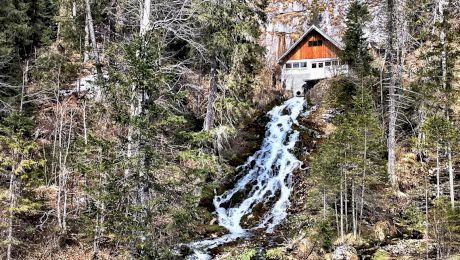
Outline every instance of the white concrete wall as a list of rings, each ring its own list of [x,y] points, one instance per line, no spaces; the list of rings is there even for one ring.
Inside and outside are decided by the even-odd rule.
[[[338,62],[338,59],[325,58],[323,59],[312,59],[289,61],[283,64],[281,78],[283,85],[287,91],[292,91],[292,95],[304,95],[303,90],[303,86],[306,81],[318,80],[332,77],[339,74],[347,72],[347,65],[333,65],[334,62]],[[305,67],[300,67],[300,63],[304,62],[308,65]],[[293,67],[294,63],[299,63],[299,67],[295,68]],[[325,66],[325,62],[331,62],[331,66]],[[287,68],[286,64],[291,64],[292,68]],[[316,64],[316,68],[312,68],[312,64]],[[318,66],[322,62],[322,67]]]

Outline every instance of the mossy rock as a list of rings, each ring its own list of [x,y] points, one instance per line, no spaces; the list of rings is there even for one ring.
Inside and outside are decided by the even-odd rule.
[[[376,251],[372,256],[371,260],[385,260],[390,259],[389,253],[381,249],[380,249]]]
[[[214,191],[215,189],[219,189],[219,185],[218,185],[215,183],[209,183],[211,184],[207,184],[202,188],[201,193],[199,205],[201,207],[203,207],[214,210],[213,200],[215,195]]]
[[[206,236],[208,237],[211,236],[221,236],[227,233],[228,232],[226,228],[223,227],[216,224],[210,225],[206,225],[200,224],[202,225],[197,225],[196,229],[195,229],[198,234]]]

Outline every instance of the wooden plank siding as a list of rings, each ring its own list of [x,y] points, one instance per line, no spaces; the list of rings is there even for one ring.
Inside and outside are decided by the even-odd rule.
[[[293,50],[288,59],[289,60],[315,59],[320,58],[337,58],[338,56],[339,49],[321,35],[314,30],[310,35],[308,35],[300,45],[294,50]],[[308,46],[308,41],[314,41],[317,40],[322,40],[322,46]]]

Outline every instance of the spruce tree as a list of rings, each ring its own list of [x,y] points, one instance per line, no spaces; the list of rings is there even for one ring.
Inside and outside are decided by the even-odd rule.
[[[350,6],[345,20],[346,28],[343,38],[344,49],[341,51],[340,56],[341,61],[348,64],[350,68],[361,74],[369,73],[370,69],[370,63],[372,59],[368,51],[368,44],[367,39],[364,35],[364,28],[371,19],[366,5],[360,1],[354,1]]]
[[[261,59],[264,49],[256,42],[261,34],[259,24],[265,18],[257,11],[265,7],[263,3],[256,2],[250,5],[246,2],[232,0],[230,1],[202,1],[194,2],[198,11],[197,21],[203,28],[200,41],[206,49],[206,56],[199,63],[209,77],[208,101],[203,129],[207,132],[214,127],[216,119],[224,124],[237,122],[248,112],[251,95],[251,90],[254,84],[254,78],[257,72],[261,67]],[[223,115],[231,115],[229,117]]]

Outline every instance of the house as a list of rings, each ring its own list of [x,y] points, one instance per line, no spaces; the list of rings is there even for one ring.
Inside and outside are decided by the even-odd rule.
[[[303,96],[305,91],[321,79],[329,78],[333,76],[347,71],[347,66],[340,63],[338,58],[339,52],[342,48],[341,44],[313,25],[279,58],[278,62],[282,68],[281,79],[284,89],[291,92],[294,96]]]

